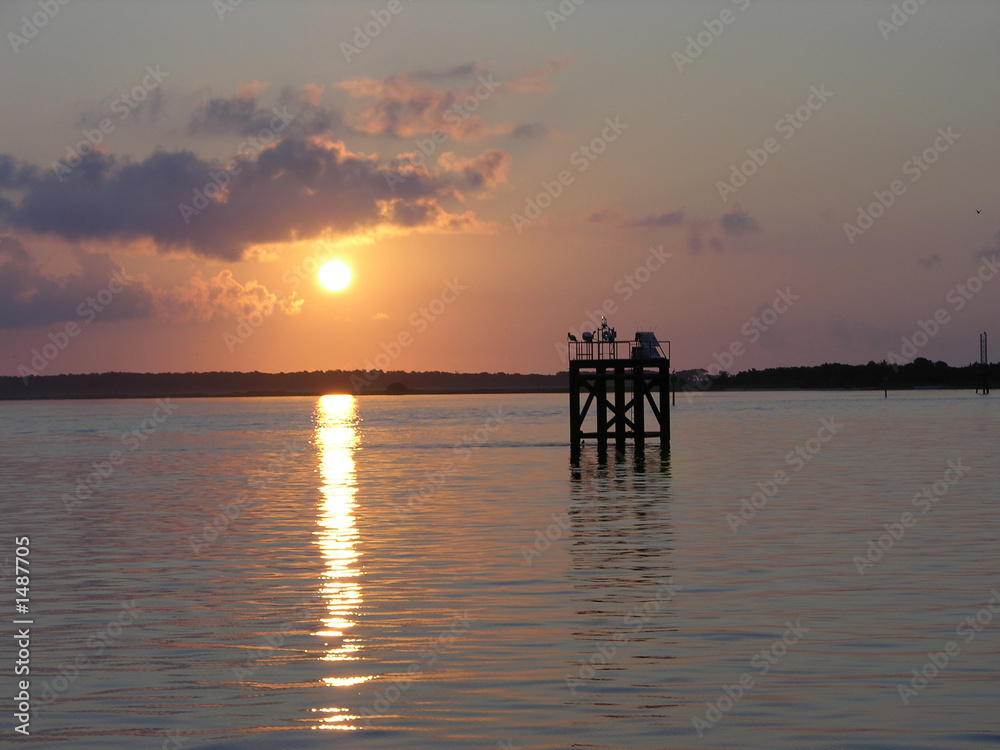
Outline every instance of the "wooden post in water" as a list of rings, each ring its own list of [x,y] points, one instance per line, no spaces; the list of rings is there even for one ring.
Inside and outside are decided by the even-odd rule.
[[[645,448],[645,411],[646,389],[645,369],[640,360],[632,370],[633,397],[632,401],[633,427],[635,449],[637,453],[642,453]]]
[[[608,437],[608,417],[607,413],[608,409],[607,388],[607,369],[603,366],[596,367],[596,377],[594,382],[594,386],[597,400],[597,436],[599,454],[606,454]]]
[[[571,451],[578,455],[582,439],[582,422],[583,416],[580,410],[580,375],[578,363],[571,361],[569,375],[570,415],[570,431]]]
[[[661,435],[660,439],[661,451],[665,453],[669,448],[670,436],[670,401],[668,398],[668,392],[670,388],[670,383],[669,360],[666,364],[660,363],[659,381],[660,425],[660,431]]]
[[[614,369],[615,404],[614,411],[615,443],[616,452],[620,454],[625,450],[627,422],[626,411],[625,367],[616,359]]]

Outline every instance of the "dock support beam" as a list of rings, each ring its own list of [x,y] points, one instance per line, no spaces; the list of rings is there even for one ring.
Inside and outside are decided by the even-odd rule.
[[[601,366],[596,369],[596,377],[594,381],[594,389],[596,393],[597,403],[597,433],[598,449],[600,454],[606,454],[608,438],[608,410],[607,387],[607,371],[605,367]]]
[[[600,461],[605,461],[609,442],[613,439],[617,455],[623,455],[628,441],[632,440],[638,455],[643,454],[648,438],[657,438],[664,456],[669,452],[670,430],[670,364],[668,359],[604,359],[570,359],[569,368],[571,454],[575,462],[579,457],[582,443],[588,439],[596,439]],[[595,401],[595,414],[589,420],[592,427],[588,430],[588,412]],[[647,403],[654,423],[647,424],[646,413]],[[580,397],[586,391],[586,400]]]
[[[579,369],[571,365],[569,374],[570,376],[569,391],[570,395],[570,434],[571,448],[575,453],[579,453],[582,436],[582,422],[583,416],[580,410],[580,392]]]
[[[661,452],[666,452],[669,447],[670,437],[670,370],[669,363],[665,366],[661,364],[659,374],[659,399],[661,420],[660,426],[661,436],[660,440]]]
[[[615,409],[614,425],[615,429],[615,448],[617,454],[623,454],[625,449],[627,422],[626,416],[627,411],[625,385],[625,367],[616,364],[614,371]]]

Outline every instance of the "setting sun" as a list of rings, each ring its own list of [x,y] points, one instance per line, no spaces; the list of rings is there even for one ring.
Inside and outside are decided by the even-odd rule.
[[[340,291],[347,287],[351,280],[352,275],[350,269],[343,261],[337,260],[330,260],[321,267],[318,273],[318,277],[322,286],[331,291]]]

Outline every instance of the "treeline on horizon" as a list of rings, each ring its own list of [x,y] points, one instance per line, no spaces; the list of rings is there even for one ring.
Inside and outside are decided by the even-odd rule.
[[[499,373],[399,372],[329,370],[291,373],[235,372],[137,373],[117,372],[39,376],[0,376],[0,399],[119,398],[223,396],[313,396],[327,394],[377,394],[479,392],[556,392],[566,389],[566,375],[530,375]]]
[[[733,374],[724,371],[713,377],[701,370],[678,373],[679,387],[700,390],[757,389],[887,389],[932,388],[975,389],[981,384],[982,370],[978,362],[961,367],[953,367],[942,361],[933,362],[919,356],[911,363],[900,365],[870,361],[864,365],[851,365],[832,363],[813,366],[767,368],[762,370],[752,369]],[[989,382],[995,384],[1000,373],[1000,364],[994,363],[988,367]]]
[[[331,370],[289,373],[231,372],[139,373],[117,372],[18,377],[0,375],[0,400],[80,398],[127,398],[225,396],[314,396],[332,393],[367,394],[521,392],[566,392],[569,373],[545,374],[354,371]],[[720,391],[734,389],[904,389],[925,387],[975,389],[981,384],[981,370],[978,364],[956,367],[918,357],[913,363],[897,366],[871,361],[865,365],[825,364],[816,366],[780,367],[712,375],[702,368],[675,373],[676,390]],[[1000,363],[989,366],[989,381],[995,385],[1000,379]]]

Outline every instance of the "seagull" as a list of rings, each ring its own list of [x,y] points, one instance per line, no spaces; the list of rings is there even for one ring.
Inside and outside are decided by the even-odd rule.
[[[570,341],[576,342],[578,341],[576,337],[576,336],[571,333],[568,333],[568,337]]]
[[[979,209],[977,209],[976,213],[979,214],[981,214],[981,210]]]

